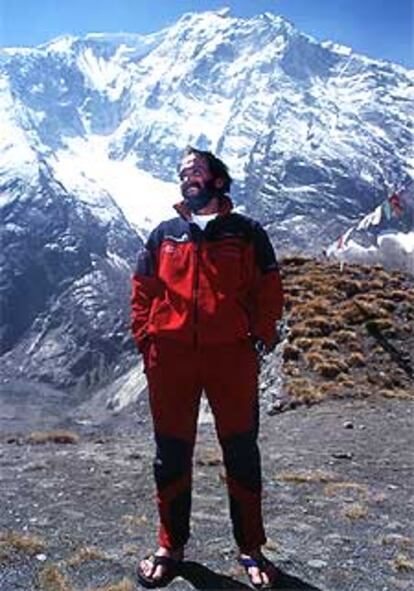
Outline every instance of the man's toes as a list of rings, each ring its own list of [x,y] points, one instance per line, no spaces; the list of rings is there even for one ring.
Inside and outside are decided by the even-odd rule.
[[[262,577],[260,573],[260,571],[257,567],[253,567],[249,569],[249,572],[252,584],[258,585],[262,584]]]
[[[154,580],[158,580],[162,578],[164,571],[163,566],[159,565],[154,568],[154,563],[150,560],[145,560],[140,563],[140,567],[142,571],[145,576]]]
[[[140,568],[145,576],[150,577],[152,574],[153,568],[153,564],[148,560],[144,560],[140,562]]]
[[[262,575],[262,582],[264,585],[268,585],[270,581],[270,579],[266,572],[263,572]]]
[[[164,573],[164,570],[162,566],[158,565],[155,570],[152,576],[153,580],[157,580],[161,579]]]

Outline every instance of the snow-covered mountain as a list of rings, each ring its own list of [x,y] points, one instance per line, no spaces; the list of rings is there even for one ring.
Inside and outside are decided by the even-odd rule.
[[[0,204],[2,215],[2,273],[1,286],[4,365],[10,374],[37,377],[63,385],[75,385],[80,375],[95,375],[96,366],[114,368],[129,344],[117,345],[111,355],[104,352],[113,345],[113,335],[127,334],[127,280],[139,241],[157,221],[171,214],[171,204],[179,198],[176,183],[176,166],[181,151],[188,143],[215,151],[228,164],[235,179],[234,201],[266,225],[279,251],[292,248],[314,252],[328,245],[350,224],[380,203],[413,169],[414,72],[392,63],[370,59],[329,41],[318,43],[282,18],[268,13],[249,19],[236,19],[226,10],[184,15],[177,23],[162,31],[148,36],[91,34],[83,38],[65,36],[33,49],[9,48],[0,50]],[[72,369],[74,350],[83,352]],[[114,287],[124,282],[122,295]],[[84,336],[95,334],[94,345]]]

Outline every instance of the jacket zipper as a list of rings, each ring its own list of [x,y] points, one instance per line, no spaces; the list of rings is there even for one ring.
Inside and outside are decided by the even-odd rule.
[[[198,306],[199,284],[199,271],[200,249],[200,243],[198,239],[195,243],[195,272],[193,288],[193,299],[194,305],[193,320],[194,324],[193,341],[193,345],[196,349],[198,345]]]

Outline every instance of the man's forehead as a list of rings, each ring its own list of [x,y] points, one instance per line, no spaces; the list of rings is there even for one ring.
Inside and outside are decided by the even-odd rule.
[[[197,154],[188,154],[182,159],[180,167],[181,170],[195,167],[204,169],[208,171],[209,169],[207,160],[201,155]]]

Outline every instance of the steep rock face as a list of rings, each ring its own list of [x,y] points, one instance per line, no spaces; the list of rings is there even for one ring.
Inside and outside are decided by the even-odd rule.
[[[1,351],[3,355],[3,376],[37,378],[58,386],[82,387],[100,379],[118,364],[127,365],[127,354],[123,361],[121,354],[132,348],[128,333],[128,314],[127,310],[129,279],[133,266],[133,254],[139,247],[139,240],[122,216],[104,225],[53,179],[45,164],[40,164],[36,185],[19,191],[19,199],[10,202],[2,208],[1,308],[2,312]]]

